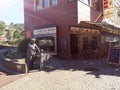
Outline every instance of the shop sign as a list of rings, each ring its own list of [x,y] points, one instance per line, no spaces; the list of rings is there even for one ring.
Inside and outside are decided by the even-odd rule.
[[[81,34],[100,34],[99,30],[91,29],[87,29],[83,28],[85,29],[81,29]]]
[[[70,33],[73,34],[100,34],[100,31],[95,29],[82,28],[78,27],[71,27],[70,29]]]
[[[120,48],[111,48],[109,51],[108,59],[108,63],[111,64],[120,64]]]
[[[105,9],[104,12],[104,18],[108,18],[113,16],[113,8],[108,8],[110,9]]]
[[[77,35],[80,31],[79,27],[71,27],[70,32],[72,33],[76,33]]]
[[[114,13],[113,6],[113,1],[115,0],[104,0],[104,18],[109,18],[113,16],[113,11]]]
[[[40,35],[43,34],[41,35],[46,34],[56,34],[56,27],[49,27],[51,28],[47,28],[37,29],[33,30],[33,35]]]

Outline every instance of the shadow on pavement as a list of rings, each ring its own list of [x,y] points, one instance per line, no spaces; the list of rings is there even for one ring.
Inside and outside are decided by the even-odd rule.
[[[46,64],[47,66],[44,70],[44,71],[49,72],[51,72],[57,70],[65,70],[74,72],[75,71],[82,71],[86,72],[86,75],[93,75],[97,78],[100,78],[101,75],[108,75],[115,76],[119,77],[120,75],[120,67],[115,66],[111,66],[107,64],[107,61],[103,60],[78,60],[80,59],[74,60],[64,60],[52,59],[54,60],[49,60]],[[18,72],[13,73],[7,72],[9,70],[6,70],[7,75],[11,75],[12,73],[12,75],[19,74]],[[39,67],[37,66],[33,69],[37,70]],[[2,64],[2,60],[0,64],[1,66]],[[5,58],[3,57],[2,57],[3,59]],[[6,53],[1,53],[4,54]],[[4,71],[3,69],[2,71]]]
[[[108,75],[115,76],[119,77],[120,75],[120,67],[116,66],[111,66],[107,64],[107,61],[103,60],[50,60],[49,63],[48,61],[46,65],[48,66],[44,69],[44,71],[49,72],[51,72],[57,70],[66,70],[74,72],[75,71],[82,71],[86,72],[87,75],[93,75],[97,78],[100,78],[100,75]]]

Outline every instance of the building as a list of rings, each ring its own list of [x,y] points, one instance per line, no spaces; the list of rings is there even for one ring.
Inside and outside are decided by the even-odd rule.
[[[86,45],[90,47],[87,48],[93,48],[101,46],[101,39],[102,41],[101,30],[103,29],[101,25],[98,25],[90,22],[100,23],[103,19],[103,0],[24,0],[24,7],[25,25],[25,37],[27,38],[34,37],[38,39],[40,43],[40,46],[53,53],[61,58],[71,58],[80,56],[84,56],[81,54],[85,53],[83,51]],[[91,42],[95,43],[94,44],[94,46],[91,46]]]

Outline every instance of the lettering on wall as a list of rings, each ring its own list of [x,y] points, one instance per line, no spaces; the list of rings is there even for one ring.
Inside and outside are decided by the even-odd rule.
[[[51,27],[47,28],[37,29],[33,30],[33,35],[37,35],[50,34],[55,34],[56,32],[56,27]]]

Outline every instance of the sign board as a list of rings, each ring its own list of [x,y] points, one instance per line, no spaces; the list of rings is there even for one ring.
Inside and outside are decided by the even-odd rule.
[[[113,8],[107,8],[109,9],[104,9],[104,18],[109,18],[113,16],[113,12],[114,12]]]
[[[114,0],[104,0],[104,5],[103,6],[104,10],[103,15],[104,13],[104,18],[108,18],[113,17],[114,10],[113,9],[113,4]]]
[[[56,27],[51,27],[47,28],[37,29],[33,30],[33,35],[37,35],[50,34],[56,34]]]
[[[108,59],[108,63],[111,64],[120,64],[120,48],[111,48],[109,51]]]

